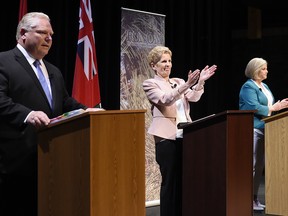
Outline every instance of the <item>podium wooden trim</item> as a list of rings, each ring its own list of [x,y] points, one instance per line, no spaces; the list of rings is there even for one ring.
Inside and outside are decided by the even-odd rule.
[[[206,117],[200,120],[195,121],[188,125],[184,126],[183,147],[183,170],[182,216],[201,215],[242,216],[253,216],[253,210],[252,206],[253,200],[253,120],[254,110],[243,111],[237,110],[229,110],[224,112]]]
[[[288,111],[286,111],[263,119],[265,123],[265,189],[266,213],[275,215],[288,216],[288,184],[287,186],[288,178],[288,129]]]
[[[109,111],[87,112],[50,125],[46,128],[38,132],[38,216],[44,216],[125,216],[130,215],[145,216],[145,120],[145,114],[146,110],[118,110],[114,111]]]

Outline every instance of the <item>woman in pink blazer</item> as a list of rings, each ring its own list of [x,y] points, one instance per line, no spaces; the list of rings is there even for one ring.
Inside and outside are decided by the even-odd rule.
[[[156,46],[149,52],[148,57],[149,64],[155,73],[154,78],[148,79],[143,82],[143,88],[147,97],[151,104],[151,108],[153,119],[147,133],[154,135],[156,147],[156,160],[159,165],[162,178],[160,193],[160,216],[177,216],[181,215],[181,191],[182,173],[181,169],[182,155],[182,146],[183,130],[177,129],[177,124],[182,122],[191,122],[189,102],[195,102],[199,100],[204,92],[204,87],[205,81],[209,79],[215,73],[217,66],[206,66],[201,72],[198,68],[194,71],[189,71],[187,81],[179,78],[170,78],[172,63],[172,53],[169,48],[162,46]]]

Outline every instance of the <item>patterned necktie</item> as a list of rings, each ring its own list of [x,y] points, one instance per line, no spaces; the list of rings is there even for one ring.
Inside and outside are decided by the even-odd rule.
[[[52,107],[52,96],[49,90],[49,88],[44,75],[42,69],[41,69],[39,60],[35,60],[35,62],[33,63],[36,68],[38,76],[38,78],[46,95],[49,102],[51,109]]]

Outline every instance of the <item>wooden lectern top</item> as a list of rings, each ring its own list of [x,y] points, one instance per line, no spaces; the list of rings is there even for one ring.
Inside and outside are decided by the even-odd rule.
[[[199,123],[203,123],[204,121],[208,121],[215,118],[224,117],[227,115],[232,114],[241,114],[250,113],[254,113],[257,111],[255,110],[227,110],[216,114],[212,114],[199,119],[194,120],[191,122],[183,123],[179,123],[178,126],[179,129],[183,129],[193,124],[193,125]]]
[[[113,114],[138,113],[142,113],[147,111],[145,109],[133,110],[108,110],[90,111],[86,111],[82,109],[78,109],[80,110],[74,110],[63,114],[51,120],[51,122],[46,128],[52,127],[56,125],[71,121],[76,119],[81,118],[85,116],[94,115],[109,115]]]
[[[261,119],[266,123],[276,120],[280,119],[284,117],[288,116],[288,111],[284,111],[286,112],[282,112],[268,117]]]

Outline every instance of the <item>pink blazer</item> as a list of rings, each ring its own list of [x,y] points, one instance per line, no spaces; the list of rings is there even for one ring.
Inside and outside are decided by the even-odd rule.
[[[169,82],[155,74],[154,78],[148,79],[143,82],[143,88],[145,92],[147,97],[151,104],[151,110],[153,118],[150,126],[148,130],[148,133],[161,138],[170,139],[175,140],[177,131],[176,118],[177,113],[176,106],[176,101],[181,98],[183,102],[186,116],[188,122],[192,122],[190,115],[190,106],[189,102],[195,102],[199,100],[204,92],[204,88],[196,92],[194,85],[191,89],[190,86],[186,84],[184,80],[179,78],[170,78]]]

